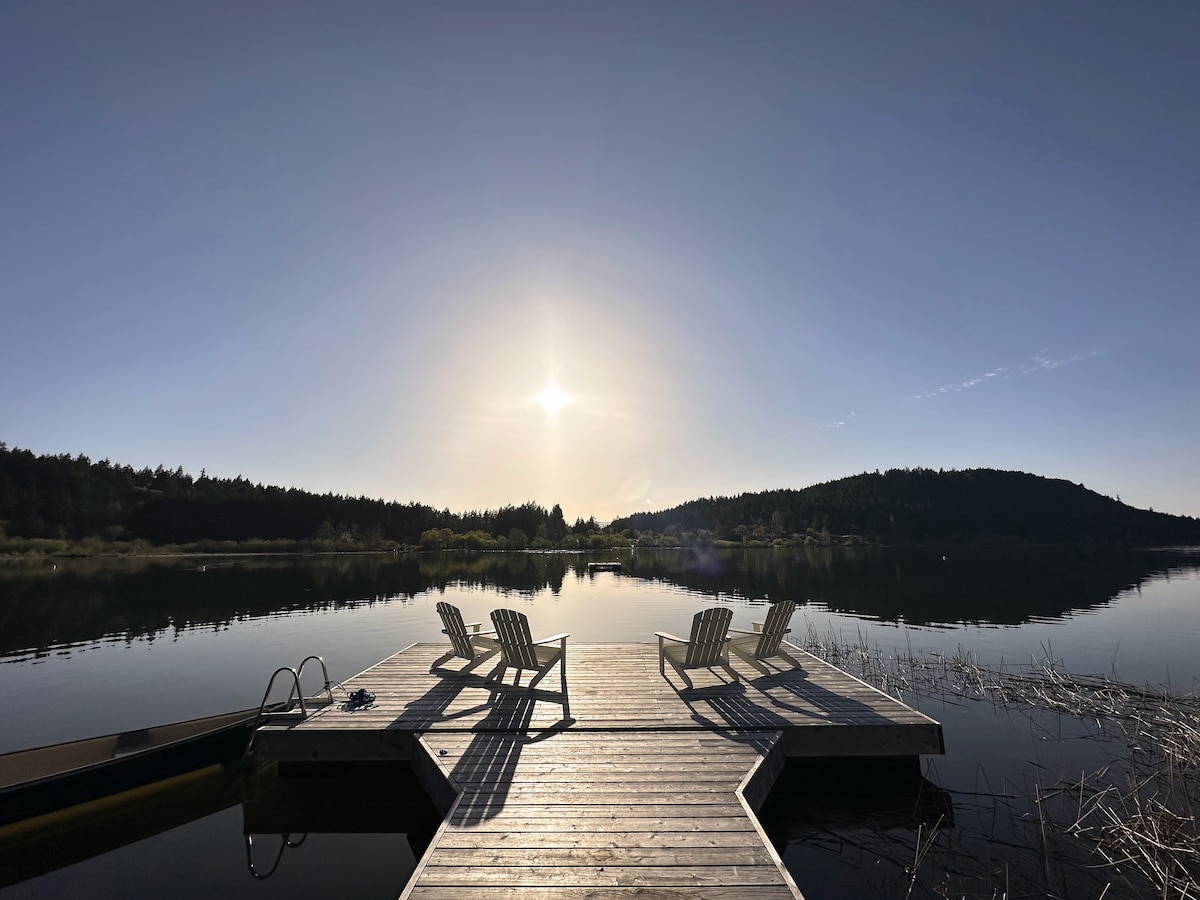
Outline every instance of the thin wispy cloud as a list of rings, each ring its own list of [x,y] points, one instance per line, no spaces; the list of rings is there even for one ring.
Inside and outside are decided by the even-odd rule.
[[[839,429],[856,424],[857,417],[857,413],[852,411],[843,417],[835,421],[810,421],[799,423],[800,427],[807,429]]]
[[[1028,364],[1019,374],[1025,375],[1041,371],[1052,370],[1078,362],[1088,356],[1095,355],[1096,351],[1092,351],[1087,354],[1076,354],[1066,359],[1053,359],[1044,351],[1034,357],[1032,364]]]
[[[934,389],[911,395],[909,399],[918,400],[932,399],[944,395],[962,392],[994,379],[1008,379],[1056,369],[1076,363],[1089,356],[1094,355],[1096,351],[1086,354],[1077,354],[1064,358],[1053,358],[1045,350],[1034,356],[1032,360],[1015,366],[1000,366],[984,373],[959,382],[946,384]]]

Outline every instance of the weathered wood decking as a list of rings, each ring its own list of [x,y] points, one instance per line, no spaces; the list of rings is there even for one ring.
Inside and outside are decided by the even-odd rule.
[[[906,756],[943,752],[938,723],[796,648],[800,669],[767,663],[769,675],[733,660],[744,681],[730,684],[726,675],[697,670],[692,691],[659,675],[657,648],[651,644],[573,644],[568,647],[567,672],[572,718],[564,721],[559,691],[488,686],[481,675],[455,676],[454,661],[431,673],[430,664],[446,650],[441,644],[417,644],[346,682],[350,691],[362,686],[377,696],[371,708],[352,711],[329,705],[298,725],[266,725],[255,738],[257,751],[280,760],[409,758],[446,817],[405,892],[404,898],[529,897],[796,897],[800,895],[754,817],[786,756]]]
[[[435,732],[423,739],[461,794],[403,897],[412,898],[531,896],[585,896],[794,897],[798,896],[737,790],[769,751],[775,735],[712,735],[701,732],[649,733],[566,732],[544,737],[501,734],[475,735]]]

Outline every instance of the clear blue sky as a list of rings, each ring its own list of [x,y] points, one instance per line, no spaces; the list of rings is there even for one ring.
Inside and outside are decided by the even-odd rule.
[[[0,5],[0,439],[16,447],[291,486],[470,510],[532,500],[600,520],[706,496],[795,487],[888,467],[998,467],[1069,479],[1138,506],[1200,516],[1200,114],[1200,5],[1191,2],[917,3],[65,3],[43,0]],[[536,399],[553,380],[567,402],[554,414]]]

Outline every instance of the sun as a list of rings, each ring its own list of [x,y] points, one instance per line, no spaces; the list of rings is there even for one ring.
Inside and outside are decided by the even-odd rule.
[[[549,416],[554,417],[567,405],[571,402],[571,398],[552,380],[546,386],[535,398]]]

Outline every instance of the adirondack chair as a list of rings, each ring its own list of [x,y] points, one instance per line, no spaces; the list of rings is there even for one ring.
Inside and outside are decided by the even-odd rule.
[[[559,634],[536,641],[532,639],[527,617],[519,611],[508,609],[497,609],[490,613],[500,652],[500,660],[486,680],[502,679],[507,668],[516,668],[514,684],[519,687],[521,670],[530,670],[536,672],[525,687],[531,690],[555,664],[559,663],[564,717],[569,716],[569,699],[567,693],[566,670],[566,649],[568,633]]]
[[[779,656],[783,657],[799,669],[802,665],[787,652],[783,644],[784,637],[790,633],[789,623],[796,605],[791,599],[773,602],[763,622],[752,622],[753,630],[749,631],[734,628],[729,630],[741,636],[732,638],[728,649],[753,667],[765,673],[769,673],[768,669],[762,665],[762,660]]]
[[[442,630],[450,640],[451,648],[448,653],[437,659],[430,668],[436,668],[455,657],[466,659],[468,663],[459,670],[459,674],[469,673],[485,661],[493,657],[501,651],[495,639],[491,637],[495,631],[481,632],[482,623],[464,623],[460,610],[456,606],[444,601],[438,601],[436,608],[444,626]]]
[[[736,681],[741,679],[728,663],[727,648],[730,639],[727,633],[732,619],[732,612],[729,608],[719,607],[702,610],[694,616],[690,637],[686,639],[664,632],[656,632],[659,642],[660,673],[665,677],[665,662],[669,662],[690,689],[693,685],[685,669],[722,667]]]

